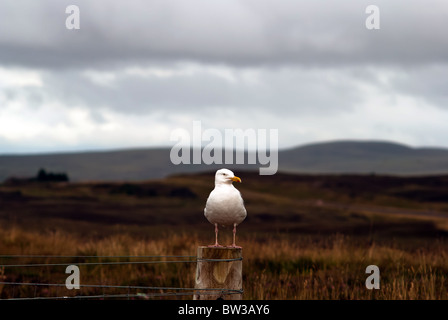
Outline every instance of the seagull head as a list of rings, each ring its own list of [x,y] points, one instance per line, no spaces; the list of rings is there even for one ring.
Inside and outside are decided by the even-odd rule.
[[[240,182],[241,182],[241,180],[238,176],[237,178],[232,171],[227,169],[221,169],[217,171],[215,175],[215,185],[224,184],[230,184],[235,181]]]

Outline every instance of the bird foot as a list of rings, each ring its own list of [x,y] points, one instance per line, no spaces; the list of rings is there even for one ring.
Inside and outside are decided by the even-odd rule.
[[[233,248],[242,249],[242,247],[240,246],[238,246],[234,244],[231,245],[226,247],[229,248]]]
[[[215,245],[208,245],[208,247],[215,248],[220,248],[224,247],[224,246],[217,244],[213,244]]]

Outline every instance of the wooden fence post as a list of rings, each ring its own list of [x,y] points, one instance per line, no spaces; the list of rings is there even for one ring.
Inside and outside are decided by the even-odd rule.
[[[197,290],[194,295],[194,300],[214,300],[218,299],[233,300],[242,300],[242,293],[234,293],[242,290],[242,248],[213,247],[199,246],[197,254],[197,263],[195,289],[217,289],[212,291],[208,290]],[[225,289],[236,290],[230,292]]]

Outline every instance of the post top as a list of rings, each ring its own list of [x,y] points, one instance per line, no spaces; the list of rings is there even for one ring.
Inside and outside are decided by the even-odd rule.
[[[217,247],[199,246],[197,251],[198,253],[198,258],[213,259],[232,259],[241,258],[242,256],[242,248],[226,247]]]
[[[242,250],[242,248],[240,247],[232,247],[222,246],[218,247],[208,246],[198,246],[198,249],[204,249],[221,250]]]

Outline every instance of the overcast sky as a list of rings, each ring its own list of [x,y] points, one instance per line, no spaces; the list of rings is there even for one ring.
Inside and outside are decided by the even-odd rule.
[[[201,120],[203,129],[279,129],[279,148],[286,148],[314,142],[342,139],[389,140],[415,146],[448,146],[448,2],[444,0],[330,0],[212,0],[84,0],[1,0],[0,5],[0,154],[163,146],[173,146],[169,136],[177,127],[192,131],[193,121]],[[365,25],[366,6],[375,4],[380,10],[380,30],[368,30]],[[76,4],[80,10],[80,30],[66,29],[66,6]]]

